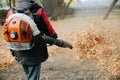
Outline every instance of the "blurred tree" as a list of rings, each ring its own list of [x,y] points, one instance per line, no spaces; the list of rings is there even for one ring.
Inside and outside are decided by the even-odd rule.
[[[12,0],[9,0],[9,7],[12,8],[12,4],[11,6]]]
[[[65,9],[65,11],[63,15],[63,20],[65,18],[68,11],[68,9],[70,5],[73,0],[69,0],[69,1]]]
[[[0,0],[0,8],[2,8],[2,1]]]
[[[59,13],[61,9],[61,7],[64,2],[64,0],[58,0],[56,6],[56,7],[52,15],[51,20],[56,21],[58,17]],[[70,5],[73,0],[69,0],[68,4],[65,6],[65,10],[64,10],[62,18],[64,19],[68,11],[68,9]]]
[[[6,7],[7,3],[6,4],[6,0],[0,0],[0,6],[1,8]]]
[[[61,6],[64,1],[65,0],[58,0],[56,6],[56,7],[52,15],[51,20],[56,21],[60,10]]]
[[[108,11],[104,17],[104,19],[107,19],[110,13],[117,2],[119,0],[113,0],[113,1]]]
[[[19,0],[6,0],[6,5],[7,5],[11,8],[16,5],[14,4]]]
[[[13,0],[13,6],[15,6],[16,0]]]

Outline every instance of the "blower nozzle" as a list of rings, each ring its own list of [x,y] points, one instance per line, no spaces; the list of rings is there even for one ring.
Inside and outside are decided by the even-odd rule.
[[[70,43],[61,39],[55,39],[49,36],[43,36],[44,40],[45,38],[46,43],[51,44],[53,44],[59,47],[68,48],[72,49],[73,47]]]

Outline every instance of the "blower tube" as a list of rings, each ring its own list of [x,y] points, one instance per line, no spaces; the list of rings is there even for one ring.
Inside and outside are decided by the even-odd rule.
[[[65,41],[61,39],[55,39],[49,36],[44,35],[43,37],[46,42],[46,43],[51,44],[53,44],[59,47],[68,48],[72,49],[73,47],[71,44],[66,41]]]

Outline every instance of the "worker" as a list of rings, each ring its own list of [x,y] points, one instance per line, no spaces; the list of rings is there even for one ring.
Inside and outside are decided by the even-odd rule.
[[[41,37],[41,36],[39,35],[44,35],[44,34],[48,36],[53,37],[55,39],[57,39],[58,35],[57,37],[57,34],[53,28],[46,15],[43,8],[39,5],[33,0],[19,0],[18,3],[16,3],[15,7],[18,8],[27,8],[32,12],[34,20],[37,26],[41,33],[40,34],[35,36],[35,45],[32,49],[28,50],[21,50],[17,51],[13,50],[10,49],[10,50],[12,54],[15,58],[17,62],[21,64],[24,70],[26,76],[26,80],[39,80],[40,76],[39,78],[40,75],[41,63],[47,60],[48,58],[49,57],[46,43]],[[10,10],[9,10],[6,16],[6,21],[9,17],[9,15],[10,17],[13,13],[12,9]]]

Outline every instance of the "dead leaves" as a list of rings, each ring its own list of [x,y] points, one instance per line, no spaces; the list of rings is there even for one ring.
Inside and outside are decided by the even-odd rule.
[[[73,54],[77,53],[76,58],[81,60],[82,59],[89,58],[93,58],[97,60],[98,64],[97,65],[99,66],[96,66],[102,70],[106,70],[114,74],[115,75],[116,75],[120,74],[120,33],[115,33],[114,31],[107,29],[103,28],[105,29],[99,29],[89,28],[89,29],[80,33],[71,33],[74,34],[71,39],[72,40],[75,47],[74,48]]]
[[[9,67],[15,64],[16,63],[14,57],[12,57],[12,56],[9,51],[9,50],[5,45],[5,43],[4,45],[1,41],[0,44],[0,69],[4,69]]]

